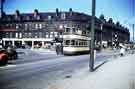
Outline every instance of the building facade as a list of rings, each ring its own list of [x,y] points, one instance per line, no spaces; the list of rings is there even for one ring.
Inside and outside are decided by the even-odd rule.
[[[20,47],[25,44],[26,45],[28,45],[33,48],[38,46],[46,48],[53,46],[54,46],[54,43],[62,43],[65,45],[70,44],[68,43],[74,44],[89,45],[89,42],[88,42],[84,39],[89,38],[90,40],[90,32],[91,20],[91,16],[90,16],[86,14],[72,11],[71,7],[68,12],[59,12],[59,10],[57,8],[55,12],[50,12],[42,13],[35,9],[33,13],[23,13],[21,14],[17,9],[15,13],[16,14],[8,15],[4,14],[3,18],[1,19],[0,26],[0,35],[4,46],[9,45],[9,44],[15,46]],[[116,41],[120,43],[128,42],[130,37],[130,34],[128,29],[120,25],[118,21],[115,25],[112,20],[113,19],[109,19],[109,21],[107,21],[105,20],[103,15],[99,18],[95,17],[96,21],[95,26],[95,43],[98,44],[102,44],[111,45]],[[69,42],[67,39],[66,41],[67,37],[71,38],[66,34],[74,34],[78,39],[72,42]],[[70,36],[73,37],[73,36],[74,35]],[[83,36],[83,41],[82,39]]]

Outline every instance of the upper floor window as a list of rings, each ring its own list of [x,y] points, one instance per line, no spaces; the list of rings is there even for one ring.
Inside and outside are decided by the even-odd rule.
[[[18,38],[18,33],[16,33],[16,38]]]
[[[71,32],[70,31],[70,28],[66,28],[65,31],[67,33]]]
[[[38,24],[35,24],[35,29],[38,29]]]
[[[74,28],[72,28],[72,32],[75,33],[76,31],[76,29]]]
[[[56,32],[54,33],[55,37],[58,37],[58,32]]]
[[[49,15],[48,18],[48,20],[51,20],[52,18],[53,17]]]
[[[19,33],[19,38],[22,38],[22,33]]]
[[[61,19],[66,19],[66,13],[62,13],[61,15]]]
[[[39,29],[42,29],[42,24],[39,24]]]
[[[28,16],[26,16],[26,20],[30,20],[30,17]]]
[[[25,30],[29,29],[28,28],[28,24],[24,24]]]
[[[39,15],[35,18],[38,20],[40,20],[40,16]]]
[[[18,29],[19,28],[19,24],[16,24],[16,29]]]
[[[39,32],[39,38],[42,38],[42,32]]]

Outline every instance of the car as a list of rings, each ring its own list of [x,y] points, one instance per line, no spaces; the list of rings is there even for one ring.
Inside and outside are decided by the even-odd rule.
[[[8,56],[8,60],[14,60],[18,58],[18,55],[15,48],[11,46],[9,46],[8,48],[7,46],[6,52]]]
[[[2,65],[6,65],[8,62],[8,55],[6,53],[5,49],[1,49],[0,47],[0,67]]]

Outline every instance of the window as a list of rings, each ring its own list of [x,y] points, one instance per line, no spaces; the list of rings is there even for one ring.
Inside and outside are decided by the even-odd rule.
[[[66,40],[65,43],[66,45],[70,45],[70,40]]]
[[[28,28],[28,24],[25,24],[25,30],[29,29]]]
[[[75,40],[71,40],[71,45],[74,46],[75,44]]]
[[[54,33],[55,37],[58,37],[58,33],[56,32]]]
[[[50,19],[52,18],[49,14],[48,19],[48,20],[52,20]]]
[[[72,33],[75,33],[76,31],[76,29],[74,27],[72,30]]]
[[[61,14],[61,19],[66,19],[66,14],[64,13]]]
[[[39,29],[42,29],[42,24],[39,24]]]
[[[18,33],[16,33],[16,38],[18,38]]]
[[[43,25],[42,23],[42,28],[46,28],[46,23],[44,23]]]
[[[16,23],[16,29],[20,28],[19,27],[18,23],[17,25]]]
[[[53,36],[53,32],[50,32],[50,38],[54,37]]]
[[[38,24],[35,24],[35,29],[38,29]]]
[[[28,34],[27,36],[27,33],[24,33],[24,38],[27,38]]]
[[[75,44],[77,47],[78,45],[78,41],[76,39]]]
[[[22,38],[22,33],[19,33],[19,38]]]
[[[5,38],[9,38],[9,34],[10,33],[6,32]]]
[[[32,37],[32,33],[28,33],[28,38],[31,38]]]
[[[46,32],[46,38],[49,38],[49,34],[50,33]]]
[[[79,46],[81,46],[81,41],[79,41]]]
[[[12,38],[12,32],[10,32],[10,37],[8,38]]]
[[[28,16],[27,15],[26,20],[30,20],[30,17]]]
[[[35,38],[38,38],[38,33],[36,31],[35,36]]]
[[[71,32],[70,31],[70,28],[66,28],[65,31],[67,33]]]
[[[42,32],[39,32],[39,38],[42,38]]]
[[[38,20],[40,20],[40,16],[39,15],[35,18]]]

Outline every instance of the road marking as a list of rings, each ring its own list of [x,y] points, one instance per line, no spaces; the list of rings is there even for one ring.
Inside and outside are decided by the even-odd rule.
[[[10,65],[2,66],[1,65],[0,69],[11,68],[12,67],[16,67],[16,65],[14,64],[8,64]]]

